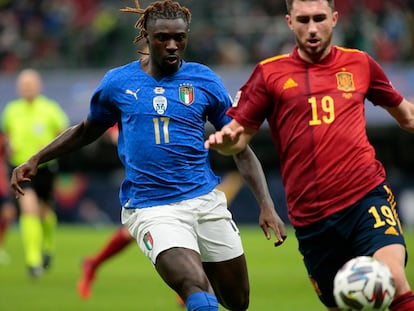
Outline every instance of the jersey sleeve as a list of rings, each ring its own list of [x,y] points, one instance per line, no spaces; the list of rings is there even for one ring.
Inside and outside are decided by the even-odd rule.
[[[227,114],[244,126],[258,130],[265,119],[267,115],[269,115],[270,102],[263,71],[263,65],[258,64],[248,80],[238,92],[235,98],[233,106],[229,110]]]
[[[216,130],[219,130],[225,125],[231,121],[231,118],[226,114],[227,110],[231,107],[232,103],[232,99],[221,80],[218,76],[215,76],[213,82],[209,85],[208,89],[210,100],[211,105],[207,112],[207,118],[210,123],[212,123]]]
[[[107,73],[102,80],[92,95],[90,102],[90,108],[88,116],[88,119],[94,122],[110,127],[114,125],[118,121],[117,118],[116,110],[111,102],[111,80],[110,73]]]
[[[369,56],[367,56],[369,65],[370,75],[370,83],[366,98],[375,105],[393,107],[397,106],[403,101],[403,96],[394,88],[386,75],[384,71],[376,61]]]

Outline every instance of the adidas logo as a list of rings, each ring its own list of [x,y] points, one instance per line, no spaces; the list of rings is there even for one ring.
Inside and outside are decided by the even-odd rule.
[[[394,235],[398,236],[399,234],[395,228],[394,227],[390,227],[383,233],[390,235]]]
[[[295,87],[298,87],[298,83],[291,78],[289,78],[284,84],[283,88],[284,90]]]

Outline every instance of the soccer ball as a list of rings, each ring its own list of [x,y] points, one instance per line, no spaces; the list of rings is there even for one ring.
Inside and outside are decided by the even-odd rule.
[[[364,256],[360,256],[352,259],[345,263],[342,268],[338,270],[334,280],[334,297],[339,308],[346,311],[359,310],[387,310],[393,299],[395,292],[395,286],[393,277],[389,269],[386,265],[372,257]]]

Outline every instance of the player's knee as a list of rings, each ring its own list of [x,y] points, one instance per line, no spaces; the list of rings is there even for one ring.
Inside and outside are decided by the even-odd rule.
[[[219,300],[222,305],[227,309],[233,311],[244,311],[248,309],[249,305],[249,294],[248,292],[240,295],[227,295],[227,297],[219,297]]]

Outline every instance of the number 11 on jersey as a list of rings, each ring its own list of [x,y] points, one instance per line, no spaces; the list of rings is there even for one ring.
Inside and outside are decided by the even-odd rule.
[[[168,129],[170,117],[161,117],[159,118],[153,118],[154,131],[156,144],[161,144],[161,136],[162,134],[163,138],[164,143],[169,143],[169,129]]]

